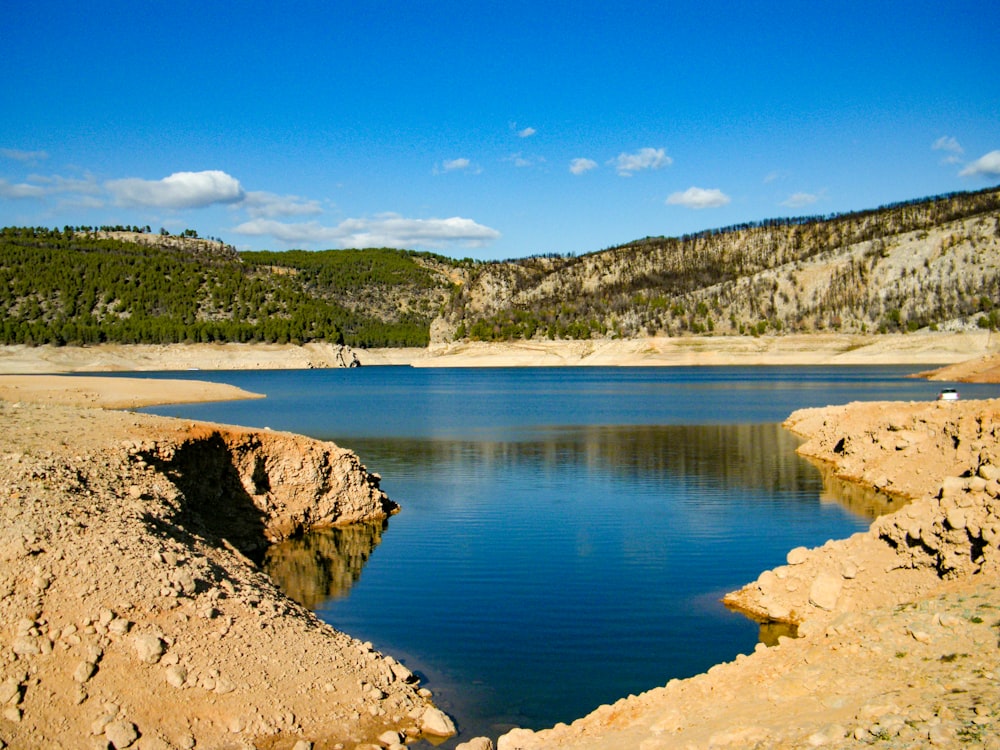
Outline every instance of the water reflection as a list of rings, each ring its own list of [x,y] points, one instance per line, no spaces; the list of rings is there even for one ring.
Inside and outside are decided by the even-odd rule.
[[[880,516],[897,511],[910,501],[904,498],[891,496],[874,488],[839,478],[834,473],[833,467],[821,461],[810,459],[806,459],[817,468],[822,478],[823,490],[819,498],[823,502],[836,502],[859,516],[873,520]]]
[[[380,471],[390,482],[395,472],[410,474],[430,468],[462,474],[533,468],[543,474],[555,469],[576,468],[592,473],[630,479],[669,476],[695,481],[707,481],[722,489],[748,488],[778,491],[801,488],[804,483],[818,487],[814,470],[793,452],[801,441],[777,424],[724,424],[688,426],[677,425],[657,426],[641,425],[615,426],[552,427],[527,430],[518,440],[490,441],[355,438],[345,442],[371,463],[377,463]]]
[[[387,527],[387,521],[359,523],[344,527],[320,529],[272,546],[266,552],[263,564],[265,570],[287,596],[310,609],[317,609],[323,602],[346,595],[359,578],[364,567]]]

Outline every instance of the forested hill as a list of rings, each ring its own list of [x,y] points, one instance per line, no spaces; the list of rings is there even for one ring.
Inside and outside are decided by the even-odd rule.
[[[676,238],[653,237],[578,257],[538,257],[475,266],[445,315],[449,325],[434,328],[442,338],[498,340],[544,336],[551,338],[630,337],[661,334],[745,334],[834,330],[849,332],[897,332],[925,328],[982,326],[996,328],[1000,322],[1000,187],[973,193],[957,193],[838,216],[771,220]]]
[[[431,340],[478,339],[629,337],[652,335],[760,334],[829,330],[871,332],[1000,325],[1000,187],[973,193],[957,193],[838,216],[772,220],[675,238],[655,237],[580,256],[542,256],[499,262],[455,261],[438,255],[390,249],[266,252],[240,252],[218,241],[201,239],[190,229],[179,237],[122,227],[9,228],[0,231],[0,344],[180,343],[217,341],[299,343],[319,340],[363,347],[424,346]]]
[[[430,323],[452,292],[445,270],[456,264],[436,256],[389,249],[274,253],[239,253],[217,241],[129,231],[68,229],[6,228],[0,234],[0,344],[174,343],[215,341],[301,343],[318,340],[364,347],[425,346],[428,341]]]

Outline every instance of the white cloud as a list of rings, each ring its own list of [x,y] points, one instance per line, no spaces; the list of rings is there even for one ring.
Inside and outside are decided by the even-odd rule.
[[[528,138],[536,134],[536,129],[532,127],[526,127],[518,131],[517,135],[521,138]]]
[[[1,157],[26,163],[36,163],[49,157],[48,153],[42,150],[32,151],[28,151],[17,149],[1,148],[0,153]]]
[[[323,212],[319,200],[309,200],[292,195],[281,196],[276,194],[264,191],[247,191],[241,205],[246,207],[250,215],[255,218],[260,217],[273,218],[281,216],[296,216],[315,215]]]
[[[467,158],[456,158],[456,159],[445,161],[442,166],[445,171],[465,170],[471,166],[471,161]]]
[[[815,203],[820,199],[820,195],[803,192],[798,192],[791,195],[784,201],[782,201],[780,205],[792,208],[800,208]]]
[[[545,158],[540,156],[526,156],[521,152],[517,152],[507,157],[503,157],[503,161],[511,163],[518,168],[524,168],[531,167],[545,163]]]
[[[201,208],[220,203],[234,203],[244,200],[245,194],[238,180],[222,171],[209,170],[198,172],[178,172],[160,180],[145,180],[138,178],[128,178],[108,181],[104,185],[116,198],[120,204],[174,209],[191,208]]]
[[[948,155],[941,160],[941,164],[958,164],[961,160],[961,156],[964,152],[964,150],[955,138],[950,136],[941,136],[930,146],[934,150],[946,152]]]
[[[45,191],[42,187],[25,183],[12,184],[0,177],[0,198],[7,199],[24,199],[41,198],[45,196]]]
[[[325,226],[317,222],[285,223],[267,219],[255,219],[233,228],[236,233],[255,236],[267,235],[286,243],[332,243],[345,247],[440,247],[453,243],[469,246],[479,246],[501,237],[499,231],[459,216],[443,219],[410,219],[394,214],[385,214],[372,218],[348,219],[333,227]]]
[[[64,177],[60,175],[41,175],[33,174],[28,176],[28,181],[42,185],[47,194],[75,193],[87,195],[99,195],[102,191],[94,175],[86,173],[83,178]]]
[[[1000,176],[1000,150],[994,150],[984,155],[970,164],[960,172],[960,176],[973,176],[996,177]]]
[[[931,148],[934,150],[940,150],[960,155],[964,153],[964,150],[955,138],[950,136],[941,136],[932,144]]]
[[[629,176],[638,171],[650,169],[657,170],[672,164],[674,160],[665,154],[665,150],[647,147],[632,153],[622,153],[608,163],[615,166],[620,176]]]
[[[586,172],[594,169],[598,167],[598,164],[593,160],[585,158],[575,158],[570,162],[569,171],[575,175],[580,175]]]
[[[697,209],[720,207],[730,203],[731,198],[718,189],[705,189],[697,187],[691,187],[685,191],[672,193],[666,200],[667,205],[678,205],[690,208]]]

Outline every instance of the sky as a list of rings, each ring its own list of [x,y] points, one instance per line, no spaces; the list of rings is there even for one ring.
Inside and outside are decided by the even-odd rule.
[[[1000,183],[1000,4],[983,0],[787,2],[489,0],[218,2],[35,1],[6,4],[0,15],[4,53],[0,67],[0,226],[135,225],[220,238],[242,250],[398,247],[487,260],[553,253],[583,254],[648,236],[671,236],[770,218],[843,212]]]

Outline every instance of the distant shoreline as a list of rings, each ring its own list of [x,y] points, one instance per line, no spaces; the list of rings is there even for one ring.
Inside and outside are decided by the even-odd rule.
[[[0,374],[40,374],[159,371],[336,368],[355,353],[362,365],[406,365],[421,367],[642,366],[862,365],[866,364],[953,365],[1000,352],[1000,337],[994,337],[987,331],[968,331],[872,335],[825,333],[770,336],[656,337],[620,340],[469,342],[434,344],[426,348],[376,349],[349,349],[326,343],[300,345],[256,344],[95,345],[86,347],[22,346],[0,346]]]

